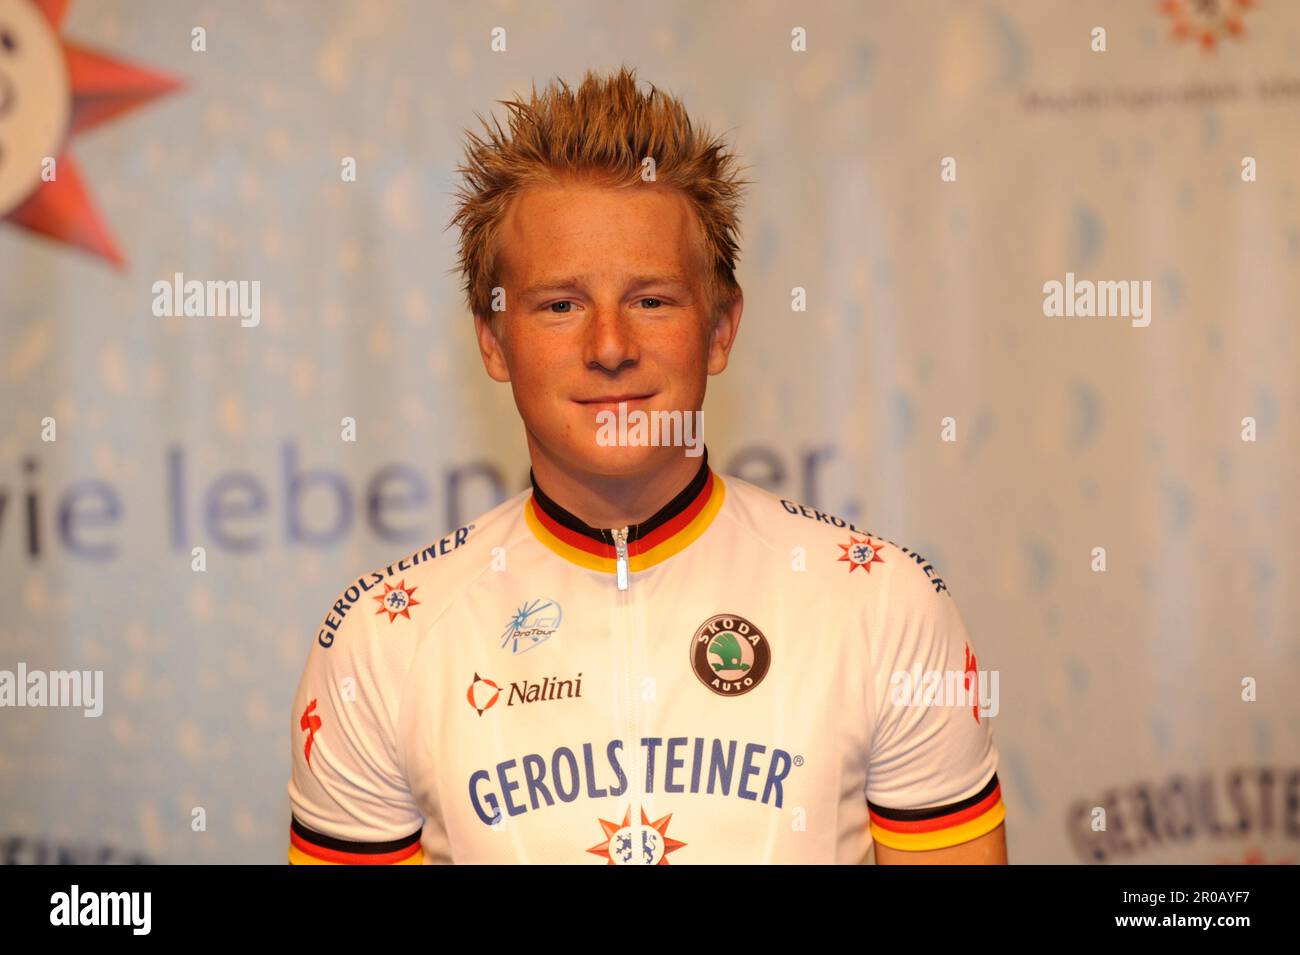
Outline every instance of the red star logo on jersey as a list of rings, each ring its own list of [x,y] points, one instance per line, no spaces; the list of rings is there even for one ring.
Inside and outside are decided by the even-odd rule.
[[[850,533],[850,544],[846,545],[842,544],[838,545],[844,552],[838,561],[850,563],[849,574],[860,568],[869,573],[873,563],[883,563],[880,553],[881,545],[872,542],[869,537],[859,540]]]
[[[317,704],[317,699],[312,699],[305,709],[300,721],[300,728],[308,734],[305,744],[305,756],[307,764],[310,768],[310,755],[315,732],[320,729],[322,722],[321,718],[312,714]]]
[[[58,34],[70,0],[0,0],[0,217],[25,229],[80,247],[121,267],[125,263],[112,235],[92,204],[76,163],[67,148],[69,139],[181,86],[179,81],[73,44]]]
[[[630,806],[621,824],[598,818],[605,834],[605,840],[586,851],[607,859],[610,865],[632,864],[669,865],[667,854],[687,845],[666,835],[671,813],[651,824],[643,808],[640,812],[641,826],[631,826]]]
[[[399,615],[411,620],[409,611],[413,607],[421,604],[413,599],[413,594],[419,587],[405,588],[404,578],[396,588],[385,582],[385,592],[381,595],[376,595],[372,598],[381,603],[381,607],[375,614],[388,613],[390,624]]]

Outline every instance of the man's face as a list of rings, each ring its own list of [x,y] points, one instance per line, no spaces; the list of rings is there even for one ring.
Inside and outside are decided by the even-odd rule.
[[[540,454],[566,469],[608,476],[647,474],[685,451],[681,446],[603,446],[597,439],[599,411],[617,412],[620,399],[629,411],[697,411],[703,404],[707,376],[724,370],[743,304],[739,297],[712,328],[706,294],[704,257],[693,211],[680,192],[647,183],[621,189],[576,183],[527,189],[513,202],[503,222],[498,269],[506,304],[495,334],[481,315],[475,318],[486,370],[496,381],[510,381],[534,459]]]

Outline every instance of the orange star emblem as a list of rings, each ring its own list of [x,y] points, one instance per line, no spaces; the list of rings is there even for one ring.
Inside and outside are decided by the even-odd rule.
[[[850,563],[849,574],[860,568],[869,573],[873,563],[883,563],[880,553],[881,545],[872,542],[869,537],[860,540],[850,533],[850,544],[846,545],[842,544],[837,545],[845,552],[837,561]]]
[[[602,819],[598,820],[605,833],[605,840],[586,851],[607,859],[610,865],[642,864],[653,865],[669,865],[667,855],[687,844],[666,835],[671,813],[652,823],[642,808],[640,812],[641,824],[633,827],[629,807],[621,824]]]
[[[390,624],[399,615],[411,620],[409,611],[412,607],[420,605],[420,602],[413,599],[413,595],[419,587],[405,588],[404,578],[396,588],[385,582],[385,590],[383,595],[375,595],[371,598],[380,602],[381,606],[376,614],[388,613]]]
[[[112,235],[94,207],[67,144],[72,137],[112,119],[160,95],[181,88],[180,81],[65,41],[58,30],[71,0],[0,0],[0,217],[20,227],[78,247],[123,267],[125,261]]]
[[[1255,5],[1255,0],[1160,0],[1160,11],[1170,17],[1173,25],[1172,34],[1176,40],[1195,39],[1206,52],[1214,51],[1221,37],[1226,35],[1239,40],[1245,33],[1243,14]]]

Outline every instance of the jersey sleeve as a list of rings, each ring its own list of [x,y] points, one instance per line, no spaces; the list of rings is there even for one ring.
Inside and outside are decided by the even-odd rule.
[[[359,588],[349,587],[327,613],[313,643],[294,699],[291,724],[292,770],[288,788],[292,815],[288,857],[292,864],[418,864],[424,862],[421,847],[423,820],[403,775],[395,731],[402,687],[411,657],[403,641],[384,641],[374,622],[364,592],[348,600]]]
[[[938,849],[965,843],[994,829],[1006,817],[996,770],[998,759],[988,718],[996,714],[996,673],[980,673],[973,642],[946,586],[928,562],[907,550],[892,549],[897,565],[888,579],[883,599],[868,609],[868,630],[872,660],[871,695],[875,716],[867,774],[867,797],[872,839],[891,848],[916,851]]]

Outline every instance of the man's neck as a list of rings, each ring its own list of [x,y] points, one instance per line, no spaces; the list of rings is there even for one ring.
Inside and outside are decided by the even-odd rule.
[[[595,529],[618,529],[646,522],[688,486],[700,470],[703,458],[689,457],[679,452],[665,456],[663,465],[651,472],[628,476],[597,475],[570,468],[541,451],[529,437],[533,480],[545,495],[561,507]]]

